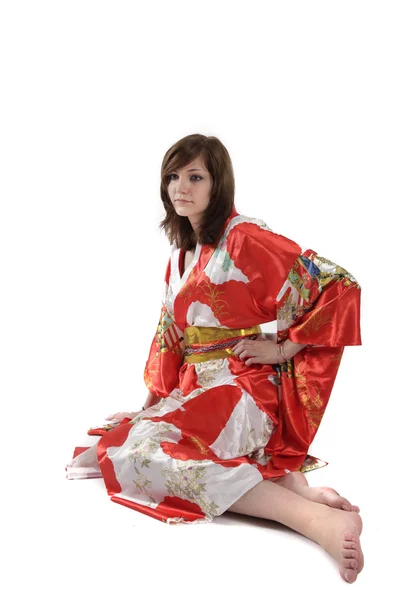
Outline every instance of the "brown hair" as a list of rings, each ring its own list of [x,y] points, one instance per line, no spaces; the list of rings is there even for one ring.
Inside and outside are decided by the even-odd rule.
[[[217,137],[198,134],[191,134],[177,141],[166,153],[162,162],[160,192],[166,214],[159,227],[164,230],[171,244],[175,241],[177,246],[185,250],[192,250],[196,245],[197,240],[202,244],[216,244],[221,236],[224,223],[231,213],[234,206],[234,198],[235,188],[233,168],[228,151]],[[188,217],[183,217],[177,214],[169,198],[168,189],[171,174],[194,160],[198,157],[202,158],[206,167],[211,175],[213,184],[210,196],[210,202],[204,213],[197,239]]]

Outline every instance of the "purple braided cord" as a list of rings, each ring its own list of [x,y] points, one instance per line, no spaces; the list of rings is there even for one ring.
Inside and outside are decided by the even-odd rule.
[[[185,348],[184,355],[186,356],[194,354],[198,354],[210,352],[216,350],[225,349],[225,348],[234,346],[239,340],[244,339],[248,339],[255,340],[259,334],[252,334],[248,336],[241,336],[220,342],[217,342],[205,348],[204,346],[200,348],[194,348],[191,346],[186,346]]]

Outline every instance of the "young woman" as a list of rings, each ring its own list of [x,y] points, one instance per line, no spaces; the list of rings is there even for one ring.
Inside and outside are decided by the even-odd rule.
[[[361,344],[359,320],[360,287],[352,275],[329,260],[287,238],[272,232],[262,220],[240,215],[234,207],[234,176],[229,153],[217,138],[194,134],[181,139],[169,149],[163,160],[161,174],[161,197],[166,213],[161,224],[171,244],[160,318],[143,374],[150,393],[141,411],[108,416],[110,425],[89,432],[103,436],[91,449],[78,449],[67,469],[67,478],[103,477],[112,500],[168,523],[208,522],[227,510],[278,521],[322,545],[338,562],[342,578],[353,583],[364,564],[359,538],[362,527],[359,509],[331,488],[309,488],[304,472],[327,464],[308,455],[308,450],[323,417],[345,346]],[[262,334],[259,324],[277,321],[277,336]]]

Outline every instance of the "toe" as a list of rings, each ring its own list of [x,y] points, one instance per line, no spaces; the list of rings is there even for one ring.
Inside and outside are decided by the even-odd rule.
[[[346,505],[346,508],[347,506],[350,511],[352,507],[352,506],[350,502],[347,498],[340,496],[340,499],[343,505]]]
[[[354,535],[356,534],[346,532],[344,535],[344,541],[350,542],[354,542],[357,543],[357,537]]]
[[[349,583],[353,583],[356,580],[357,576],[357,572],[351,569],[345,569],[344,572],[344,576],[345,580]]]
[[[356,559],[352,558],[348,559],[343,559],[343,565],[345,569],[352,569],[356,570],[358,565],[358,563]]]
[[[342,510],[348,511],[351,512],[352,510],[352,506],[350,502],[345,498],[340,496],[337,496],[336,501],[336,507]]]
[[[344,549],[349,549],[358,550],[358,546],[356,542],[346,541],[343,544]]]
[[[364,566],[364,556],[362,551],[361,549],[361,553],[360,558],[358,562],[359,563],[358,572],[359,573],[361,572]]]
[[[357,551],[352,549],[345,549],[343,550],[342,551],[342,557],[348,559],[353,559],[358,561],[359,556]]]

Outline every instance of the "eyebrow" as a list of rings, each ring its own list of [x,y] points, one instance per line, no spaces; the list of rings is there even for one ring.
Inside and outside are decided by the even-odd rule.
[[[191,168],[193,169],[189,169],[188,172],[197,171],[204,171],[204,169],[200,168]]]

